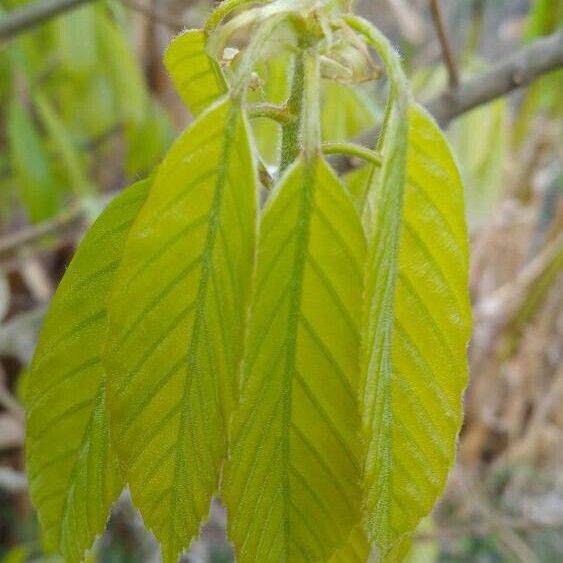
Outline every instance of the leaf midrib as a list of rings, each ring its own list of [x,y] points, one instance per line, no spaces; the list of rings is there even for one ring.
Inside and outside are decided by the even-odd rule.
[[[230,107],[226,122],[222,157],[220,157],[217,178],[212,203],[209,214],[209,225],[206,240],[201,257],[202,270],[195,302],[195,314],[187,357],[186,378],[181,403],[180,421],[179,425],[172,487],[177,489],[177,482],[184,456],[184,443],[182,439],[185,433],[185,428],[188,420],[187,399],[191,391],[194,373],[197,363],[198,348],[203,324],[205,319],[205,307],[208,291],[209,281],[212,271],[213,256],[218,232],[220,227],[220,217],[228,176],[228,168],[230,160],[233,140],[240,110],[236,107]],[[175,542],[174,533],[174,517],[178,495],[172,495],[169,516],[169,545],[173,547]]]
[[[368,374],[374,370],[380,374],[376,381],[375,405],[367,405],[368,411],[374,414],[367,419],[369,433],[373,428],[373,418],[381,392],[383,391],[380,416],[384,419],[378,424],[378,436],[371,436],[370,443],[382,444],[379,450],[383,453],[381,463],[381,474],[378,479],[378,483],[373,483],[382,493],[391,494],[392,470],[390,466],[392,462],[392,436],[388,430],[391,414],[391,383],[392,367],[391,346],[394,316],[393,312],[398,268],[399,248],[406,175],[400,176],[401,181],[399,186],[394,185],[395,163],[400,158],[406,164],[406,144],[408,131],[406,123],[398,123],[398,130],[389,135],[391,142],[391,152],[387,157],[388,165],[384,168],[381,181],[381,192],[378,203],[383,202],[385,206],[376,211],[377,222],[381,224],[382,232],[375,240],[379,245],[371,251],[376,253],[383,252],[383,262],[387,263],[387,279],[385,279],[379,317],[374,328],[374,334],[369,343],[369,350],[373,350],[375,341],[382,339],[382,349],[378,365],[373,366],[374,354],[370,353],[367,366]],[[390,528],[390,511],[385,509],[383,519],[387,522],[385,526],[381,520],[377,526],[380,531]],[[388,499],[384,499],[384,494],[379,494],[377,505],[389,505]],[[386,243],[384,249],[381,244],[384,239]],[[377,337],[380,330],[383,334]],[[370,312],[368,318],[372,317]]]
[[[305,268],[307,260],[310,232],[310,228],[317,168],[315,159],[304,161],[300,189],[300,211],[297,216],[298,223],[295,238],[295,255],[290,280],[289,305],[286,344],[286,356],[284,377],[283,402],[283,414],[285,421],[284,443],[282,456],[283,462],[283,479],[282,488],[285,494],[284,511],[285,550],[286,558],[289,553],[291,533],[289,512],[291,503],[290,482],[290,436],[293,389],[293,380],[296,374],[296,360],[297,336],[301,313],[301,303]]]

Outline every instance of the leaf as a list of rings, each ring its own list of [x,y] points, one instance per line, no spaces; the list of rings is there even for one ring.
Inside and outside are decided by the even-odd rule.
[[[60,195],[55,184],[49,158],[38,130],[26,111],[17,100],[13,100],[9,108],[8,123],[11,162],[15,175],[21,198],[32,221],[37,222],[52,216],[58,209]]]
[[[368,187],[373,174],[378,172],[378,170],[374,170],[374,166],[369,164],[365,164],[352,170],[344,175],[343,180],[356,206],[361,215],[365,207]]]
[[[254,164],[249,142],[247,122],[240,109],[225,98],[201,115],[175,144],[161,166],[149,198],[131,231],[109,306],[110,326],[106,362],[108,369],[112,431],[125,477],[129,484],[134,502],[162,545],[164,560],[171,562],[198,532],[201,520],[207,515],[212,494],[216,491],[219,469],[226,450],[227,424],[237,396],[238,376],[245,320],[246,301],[254,253],[257,194]]]
[[[109,205],[92,227],[81,244],[53,299],[34,358],[26,390],[26,404],[28,408],[26,453],[29,483],[32,497],[48,542],[69,561],[82,561],[86,549],[90,548],[96,535],[102,531],[110,508],[122,488],[115,456],[110,445],[104,381],[105,377],[101,359],[102,347],[107,326],[106,299],[120,256],[127,232],[147,193],[150,182],[146,181],[134,185],[119,196]]]
[[[227,92],[227,84],[218,63],[208,55],[205,49],[205,33],[201,30],[189,30],[175,37],[165,54],[164,63],[173,80],[175,87],[190,110],[196,116]]]
[[[328,563],[366,563],[369,558],[371,549],[367,539],[362,525],[358,524],[352,531],[344,547],[338,549],[330,559]]]
[[[385,554],[414,531],[420,519],[428,513],[442,490],[454,457],[456,439],[462,420],[461,397],[467,381],[466,349],[470,331],[470,311],[468,299],[468,248],[463,206],[463,188],[456,165],[444,136],[434,122],[420,107],[412,106],[409,112],[407,181],[402,202],[393,196],[402,190],[401,175],[382,170],[376,209],[377,228],[371,241],[366,292],[368,310],[365,327],[363,424],[367,448],[365,475],[367,522],[369,537]],[[390,170],[398,165],[397,146],[391,142],[384,147],[389,153],[383,157]],[[391,132],[397,127],[394,116],[389,125]],[[396,246],[390,243],[396,237]]]
[[[308,165],[300,160],[290,168],[267,203],[260,230],[256,286],[254,293],[245,360],[241,402],[232,426],[232,449],[224,471],[222,498],[228,509],[228,533],[236,548],[238,562],[273,561],[289,562],[327,560],[337,547],[343,545],[360,518],[359,419],[357,412],[357,385],[359,354],[359,327],[365,242],[359,217],[343,186],[324,161],[319,159]]]
[[[324,141],[345,141],[357,136],[375,126],[377,115],[373,104],[362,89],[347,87],[336,82],[325,80],[323,84],[322,127],[322,137]]]

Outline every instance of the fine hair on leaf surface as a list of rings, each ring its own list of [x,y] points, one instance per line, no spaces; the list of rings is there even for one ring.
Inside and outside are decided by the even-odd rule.
[[[128,231],[149,190],[150,181],[143,181],[127,189],[108,206],[87,234],[66,273],[49,310],[31,368],[30,384],[26,396],[27,418],[27,442],[26,447],[28,476],[31,493],[47,541],[70,561],[80,561],[104,526],[110,507],[122,489],[116,456],[109,440],[109,423],[105,385],[106,376],[102,361],[103,345],[107,322],[107,298]]]
[[[414,102],[396,50],[375,26],[349,12],[349,1],[277,0],[270,2],[227,1],[220,4],[203,29],[186,31],[175,37],[165,55],[165,66],[193,119],[149,178],[127,189],[111,203],[86,235],[54,298],[32,366],[29,397],[27,458],[32,495],[48,540],[68,561],[80,561],[104,526],[113,501],[126,486],[145,526],[157,537],[165,563],[173,563],[197,538],[215,495],[227,510],[227,533],[239,563],[260,561],[362,563],[375,553],[381,561],[401,561],[410,549],[412,536],[441,493],[454,458],[456,441],[462,420],[461,397],[467,382],[466,351],[471,322],[468,295],[468,246],[460,176],[447,141],[430,115]],[[378,80],[382,71],[369,59],[369,47],[378,53],[388,85],[386,105],[376,109],[354,81]],[[365,160],[365,170],[340,179],[330,161],[335,153]],[[379,139],[371,147],[354,144],[350,137],[373,123],[381,115]],[[12,126],[28,122],[15,105]],[[25,126],[31,145],[40,151],[34,132]],[[86,49],[72,64],[89,65]],[[33,217],[41,217],[42,208],[29,208]]]

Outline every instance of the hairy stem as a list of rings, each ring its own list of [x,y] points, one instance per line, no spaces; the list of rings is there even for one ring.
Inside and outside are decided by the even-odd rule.
[[[358,144],[345,142],[323,143],[321,147],[324,154],[329,155],[339,154],[340,155],[347,155],[348,157],[357,158],[373,164],[377,166],[381,166],[382,160],[382,156],[376,152]]]
[[[248,116],[251,118],[267,118],[277,122],[282,125],[288,124],[297,120],[297,116],[289,112],[287,107],[284,105],[278,105],[267,103],[257,103],[248,107]]]
[[[287,167],[297,158],[300,150],[300,141],[299,136],[301,124],[300,118],[290,123],[285,124],[282,128],[282,147],[281,152],[280,175],[284,172]],[[300,56],[296,56],[295,59],[289,99],[287,103],[287,109],[292,115],[301,116],[303,100],[304,78],[304,67],[303,60]]]

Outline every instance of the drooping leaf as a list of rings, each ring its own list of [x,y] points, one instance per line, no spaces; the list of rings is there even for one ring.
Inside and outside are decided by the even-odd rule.
[[[208,55],[205,49],[205,33],[201,30],[188,30],[175,38],[170,45],[165,55],[164,62],[177,90],[192,113],[196,116],[227,92],[227,84],[218,63]]]
[[[32,221],[39,221],[51,216],[57,211],[60,197],[54,178],[48,155],[39,132],[30,116],[18,101],[13,100],[9,108],[8,123],[8,131],[10,147],[10,158],[20,196]]]
[[[373,104],[359,87],[351,88],[334,81],[323,81],[322,122],[322,137],[324,141],[344,141],[349,140],[366,131],[375,125],[377,115]]]
[[[338,549],[330,559],[328,563],[366,563],[369,558],[371,549],[362,525],[358,524],[352,531],[346,543],[343,547]]]
[[[147,194],[150,182],[144,181],[129,188],[112,202],[93,225],[80,246],[55,295],[46,319],[27,383],[26,404],[28,408],[26,453],[29,484],[33,501],[48,542],[69,561],[82,561],[85,550],[90,548],[95,538],[103,529],[111,505],[122,488],[116,458],[110,445],[104,381],[105,376],[101,356],[107,324],[106,299],[120,256],[127,232]]]
[[[289,169],[268,202],[260,228],[257,273],[245,357],[240,406],[235,415],[232,430],[232,449],[224,471],[222,498],[228,509],[228,533],[235,546],[239,563],[266,561],[308,562],[328,559],[335,549],[345,544],[353,528],[359,521],[360,496],[359,443],[359,417],[357,413],[357,394],[362,283],[365,242],[359,217],[343,186],[321,158],[306,165],[301,159]]]
[[[241,111],[225,98],[204,112],[177,141],[161,165],[151,193],[130,234],[109,306],[110,326],[106,360],[108,371],[112,434],[134,502],[161,543],[165,561],[175,561],[179,553],[199,531],[201,520],[207,516],[212,494],[216,491],[219,469],[225,453],[229,416],[236,400],[248,288],[254,253],[257,188],[246,120]]]
[[[378,170],[374,170],[373,165],[365,164],[347,173],[343,178],[343,180],[354,202],[360,213],[362,213],[365,206],[367,195],[367,190],[373,173],[378,173]]]
[[[407,179],[402,200],[397,202],[392,193],[403,190],[400,175],[382,173],[376,208],[378,225],[371,242],[366,290],[367,306],[363,366],[364,381],[363,420],[367,451],[365,470],[367,522],[370,538],[384,554],[392,550],[414,531],[422,517],[428,513],[442,490],[455,453],[455,443],[462,419],[461,397],[467,381],[466,349],[470,331],[470,312],[468,300],[468,248],[463,206],[463,189],[458,170],[447,143],[437,125],[422,109],[412,106],[409,112]],[[398,147],[392,143],[387,149],[396,155]],[[388,130],[393,131],[396,126],[392,117]],[[396,158],[387,160],[390,169]],[[389,242],[396,239],[396,246]]]

